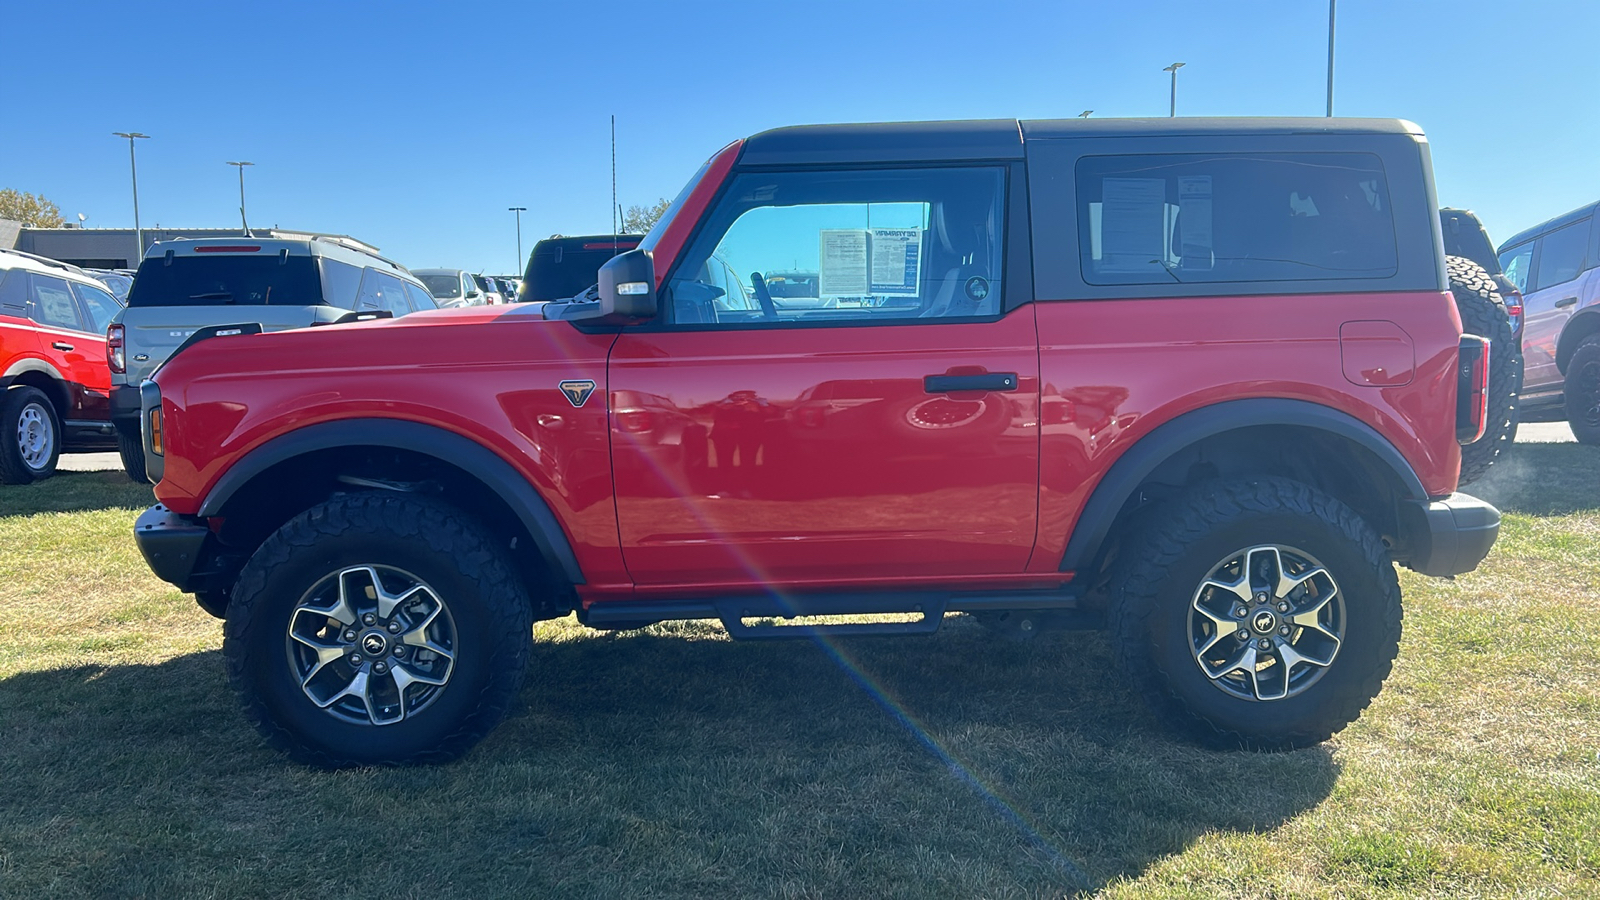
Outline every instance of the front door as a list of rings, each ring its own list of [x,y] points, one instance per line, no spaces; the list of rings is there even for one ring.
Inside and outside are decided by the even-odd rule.
[[[1590,223],[1587,219],[1556,230],[1540,238],[1538,252],[1535,256],[1532,289],[1524,294],[1525,329],[1523,338],[1525,365],[1524,392],[1531,393],[1559,385],[1562,379],[1556,357],[1561,333],[1567,321],[1581,303],[1591,271],[1586,272]]]
[[[612,449],[621,542],[628,571],[640,585],[864,581],[925,576],[977,576],[1022,573],[1035,540],[1038,468],[1038,349],[1032,307],[1007,296],[1001,275],[1006,171],[998,166],[895,171],[762,173],[738,175],[663,289],[661,323],[625,331],[613,347],[608,374]]]

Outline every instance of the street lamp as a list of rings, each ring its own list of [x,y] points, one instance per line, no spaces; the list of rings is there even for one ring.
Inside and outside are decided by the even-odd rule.
[[[1183,67],[1187,64],[1183,62],[1175,62],[1162,70],[1171,73],[1171,95],[1169,111],[1169,117],[1175,117],[1176,91],[1176,75],[1178,69]]]
[[[1095,111],[1091,110],[1084,110],[1076,117],[1083,118],[1088,118]]]
[[[136,165],[134,149],[134,143],[136,139],[146,139],[151,136],[136,132],[113,132],[114,136],[128,139],[130,146],[130,166],[132,175],[133,199],[137,250],[132,265],[137,266],[143,255],[144,250],[138,210]]]
[[[513,211],[516,217],[517,251],[517,258],[518,260],[516,272],[521,273],[526,264],[522,256],[522,250],[520,226],[520,213],[527,210],[525,207],[510,207],[507,211]]]
[[[244,161],[230,161],[225,164],[238,167],[241,204],[240,208],[243,236],[248,237],[252,236],[248,227],[245,211],[245,192],[243,174],[243,168],[247,166],[253,166],[254,162]]]
[[[1336,0],[1329,1],[1328,52],[1327,91],[1327,102],[1326,113],[1327,117],[1333,117],[1334,77],[1334,56],[1335,22]]]

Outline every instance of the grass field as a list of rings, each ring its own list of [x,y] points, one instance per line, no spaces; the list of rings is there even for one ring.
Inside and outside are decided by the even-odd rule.
[[[1118,681],[1101,635],[1069,632],[1024,644],[1001,643],[961,617],[932,639],[735,645],[714,625],[693,622],[610,636],[565,621],[541,624],[533,680],[514,715],[461,763],[437,768],[324,773],[295,766],[263,747],[235,710],[220,660],[221,625],[146,571],[129,531],[151,494],[114,473],[64,474],[39,486],[0,488],[0,895],[9,897],[248,896],[383,897],[1047,897],[1085,893],[1122,897],[1600,897],[1600,452],[1573,444],[1522,445],[1478,492],[1507,513],[1500,543],[1479,571],[1450,582],[1403,574],[1407,628],[1395,674],[1365,717],[1326,745],[1289,754],[1216,753],[1173,740]]]

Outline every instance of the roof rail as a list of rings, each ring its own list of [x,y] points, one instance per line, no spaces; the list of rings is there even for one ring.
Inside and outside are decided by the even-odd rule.
[[[347,235],[282,231],[274,229],[272,233],[274,239],[324,241],[371,256],[402,271],[409,271],[400,263],[382,256],[377,247]]]
[[[0,248],[4,252],[24,257],[44,265],[65,270],[80,275],[90,278],[94,277],[78,266],[28,252],[7,248]]]

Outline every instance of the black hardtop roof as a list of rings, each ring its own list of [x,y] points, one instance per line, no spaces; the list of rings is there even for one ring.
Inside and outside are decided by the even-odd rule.
[[[1507,248],[1527,241],[1546,233],[1592,216],[1600,202],[1595,202],[1555,217],[1537,225],[1517,233],[1500,244],[1496,252],[1502,252]]]
[[[1421,136],[1421,129],[1411,122],[1397,119],[1285,117],[1163,117],[1159,118],[1017,120],[1003,119],[791,126],[762,132],[746,139],[740,162],[745,165],[890,161],[992,160],[1021,159],[1024,140],[1165,135],[1404,134]]]

